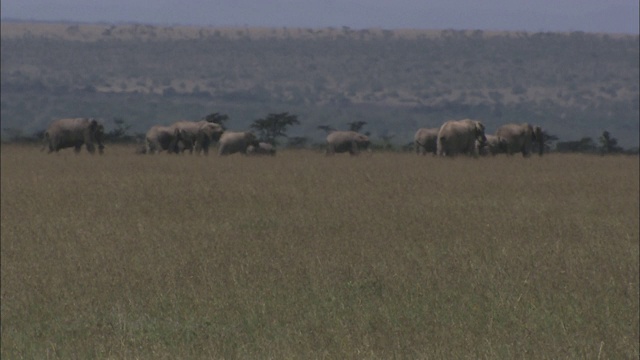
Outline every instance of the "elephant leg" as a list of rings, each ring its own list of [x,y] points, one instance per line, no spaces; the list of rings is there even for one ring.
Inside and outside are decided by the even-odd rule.
[[[446,138],[443,137],[439,138],[436,147],[436,155],[439,156],[444,156],[446,155],[445,146],[445,139]]]
[[[52,141],[49,144],[49,152],[47,153],[58,152],[59,148],[58,148],[57,144]]]
[[[354,141],[351,142],[350,150],[350,154],[353,155],[358,155],[358,146],[356,142]]]
[[[469,154],[476,158],[479,156],[480,152],[480,148],[476,146],[475,147],[475,142],[470,148]]]
[[[81,150],[82,144],[78,145],[75,145],[74,148],[74,152],[77,154],[79,154]]]

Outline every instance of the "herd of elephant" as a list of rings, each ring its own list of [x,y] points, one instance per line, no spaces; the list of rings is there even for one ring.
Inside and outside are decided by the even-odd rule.
[[[437,128],[422,128],[417,130],[414,137],[414,142],[416,153],[421,154],[431,153],[442,156],[454,156],[458,154],[466,154],[475,156],[482,155],[495,155],[501,153],[510,154],[520,153],[525,157],[530,156],[534,143],[538,145],[538,154],[542,157],[544,149],[544,140],[541,127],[525,123],[514,123],[502,125],[496,130],[495,135],[486,135],[484,123],[475,120],[465,119],[466,120],[448,121]]]
[[[169,126],[157,125],[151,127],[146,133],[144,149],[140,152],[152,154],[164,151],[177,153],[185,151],[208,154],[210,145],[218,142],[218,155],[229,155],[235,153],[262,155],[275,155],[275,149],[271,144],[264,142],[259,142],[256,136],[251,132],[225,131],[221,125],[205,121],[193,121],[181,120]]]
[[[542,128],[525,123],[519,124],[507,124],[499,127],[494,135],[486,135],[483,123],[476,120],[465,119],[447,121],[437,128],[419,128],[414,137],[416,154],[432,153],[441,156],[453,156],[464,154],[472,156],[521,153],[526,157],[531,154],[534,142],[538,143],[539,156],[544,152]],[[154,125],[146,133],[144,147],[137,152],[152,154],[163,152],[178,153],[186,151],[207,154],[211,145],[217,142],[219,156],[240,153],[251,155],[275,155],[276,150],[271,144],[259,141],[252,132],[241,132],[224,130],[219,124],[204,121],[192,121],[182,120],[168,126]],[[72,147],[78,154],[84,144],[89,153],[94,154],[97,143],[99,154],[103,153],[104,126],[95,118],[72,118],[55,120],[44,133],[44,150],[48,145],[49,153]],[[343,153],[357,154],[362,150],[369,150],[370,141],[368,136],[354,131],[333,131],[326,136],[326,154]]]

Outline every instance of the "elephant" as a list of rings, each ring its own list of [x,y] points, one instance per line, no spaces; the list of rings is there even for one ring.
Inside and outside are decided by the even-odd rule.
[[[539,156],[543,156],[544,142],[542,130],[539,126],[533,126],[527,123],[515,124],[515,123],[503,125],[496,130],[496,135],[502,138],[506,143],[506,154],[511,155],[518,152],[522,153],[523,157],[529,157],[532,151],[532,147],[534,140],[538,145],[538,152]]]
[[[354,131],[333,131],[327,136],[326,140],[327,142],[326,155],[330,155],[336,153],[341,153],[348,152],[352,155],[358,154],[361,149],[365,150],[369,148],[370,142],[369,137]]]
[[[437,136],[440,128],[421,128],[416,131],[414,138],[414,142],[416,154],[420,155],[420,154],[424,155],[427,153],[431,153],[435,155],[437,151]]]
[[[95,151],[95,143],[97,143],[99,154],[103,154],[104,146],[102,142],[104,135],[104,127],[99,121],[94,118],[67,118],[55,120],[51,123],[44,134],[44,145],[42,151],[48,146],[48,153],[55,152],[65,148],[74,147],[75,153],[79,153],[83,144],[85,145],[88,152],[94,155]]]
[[[479,147],[478,151],[480,155],[490,155],[494,156],[500,153],[506,153],[507,144],[505,140],[498,136],[494,135],[486,135],[486,141],[483,146],[477,139],[475,144]]]
[[[180,130],[176,127],[170,126],[154,125],[148,131],[145,137],[146,153],[151,154],[158,153],[162,151],[166,151],[169,153],[175,153],[175,143],[180,140]]]
[[[259,143],[255,135],[251,132],[241,132],[225,131],[220,138],[218,146],[218,155],[229,155],[238,152],[245,154],[247,154],[247,149],[251,146],[258,147]]]
[[[176,139],[171,146],[178,153],[178,142],[182,143],[183,147],[183,151],[188,149],[190,153],[193,153],[194,147],[197,154],[203,153],[208,156],[209,147],[211,143],[219,140],[224,131],[222,127],[219,124],[208,122],[204,120],[196,122],[192,121],[182,120],[173,124],[172,127],[178,130],[179,134],[179,139]]]
[[[256,145],[258,146],[250,145],[248,146],[247,151],[247,155],[267,155],[274,156],[276,155],[276,151],[275,147],[271,144],[266,142],[260,142]]]
[[[476,120],[466,119],[462,120],[453,120],[445,122],[439,129],[437,140],[437,155],[442,156],[454,156],[461,153],[472,155],[477,158],[480,147],[484,146],[486,141],[485,128],[482,122]],[[476,140],[480,143],[476,147]]]

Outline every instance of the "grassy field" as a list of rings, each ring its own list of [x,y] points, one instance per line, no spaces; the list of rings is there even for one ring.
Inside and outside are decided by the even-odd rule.
[[[108,147],[104,156],[74,155],[70,150],[48,156],[33,147],[1,146],[1,276],[2,358],[122,358],[160,359],[267,358],[290,359],[339,358],[510,359],[630,359],[639,357],[639,158],[554,154],[540,158],[441,159],[410,154],[376,153],[372,155],[326,157],[317,152],[285,151],[274,158],[170,156],[138,156],[128,147]]]

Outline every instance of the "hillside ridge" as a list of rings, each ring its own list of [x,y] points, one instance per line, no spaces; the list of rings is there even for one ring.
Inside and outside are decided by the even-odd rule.
[[[298,131],[306,136],[320,124],[329,124],[338,127],[349,121],[365,120],[373,134],[395,134],[397,140],[403,142],[419,127],[432,126],[450,118],[475,117],[483,119],[491,130],[504,122],[525,121],[539,124],[564,139],[599,135],[605,128],[626,144],[638,146],[638,36],[620,34],[496,32],[487,31],[351,29],[347,27],[318,29],[284,28],[227,28],[130,24],[38,23],[2,22],[2,106],[3,126],[34,131],[45,126],[53,118],[82,113],[109,118],[126,118],[136,131],[142,131],[154,122],[167,123],[174,117],[199,118],[211,112],[226,112],[241,127],[269,112],[287,111],[299,114],[305,125]]]

